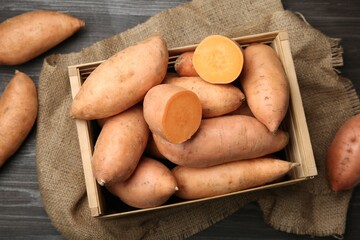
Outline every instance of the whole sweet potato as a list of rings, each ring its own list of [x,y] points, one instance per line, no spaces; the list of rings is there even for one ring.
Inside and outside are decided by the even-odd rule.
[[[0,65],[16,65],[24,63],[38,56],[71,36],[81,28],[85,26],[84,21],[69,15],[55,11],[43,10],[37,10],[35,11],[27,12],[13,17],[6,20],[0,24]]]
[[[263,44],[250,44],[244,51],[244,68],[240,80],[249,107],[256,118],[266,126],[271,132],[275,132],[284,118],[288,109],[290,94],[289,84],[283,66],[274,49],[267,45]]]
[[[148,208],[160,206],[168,200],[178,189],[176,180],[172,173],[165,165],[154,159],[143,157],[132,175],[129,179],[123,182],[119,182],[105,185],[110,192],[120,198],[124,203],[137,208]]]
[[[333,191],[349,190],[353,188],[360,183],[360,114],[357,114],[346,121],[337,131],[328,149],[326,162],[328,179],[330,186]]]
[[[17,71],[5,89],[0,99],[0,167],[4,164],[6,160],[16,152],[28,135],[34,124],[37,116],[38,106],[37,93],[35,85],[32,79],[24,73]]]
[[[88,120],[105,118],[119,113],[142,101],[145,95],[150,88],[161,83],[166,74],[168,63],[168,52],[165,40],[159,35],[155,35],[134,45],[124,49],[100,64],[89,76],[83,84],[73,101],[71,112],[72,116],[76,118]]]
[[[100,185],[113,182],[125,181],[134,171],[144,151],[148,141],[149,129],[144,119],[141,105],[136,105],[131,108],[121,113],[106,119],[98,137],[95,145],[92,164],[94,175]]]
[[[275,181],[282,177],[292,169],[297,164],[282,160],[270,158],[258,158],[256,159],[241,160],[209,167],[201,168],[196,168],[177,166],[171,170],[174,175],[178,184],[179,189],[175,194],[181,198],[186,199],[195,199],[215,196],[229,193],[263,185]]]
[[[212,118],[202,120],[200,127],[194,136],[186,142],[179,144],[174,144],[169,142],[154,133],[153,137],[158,149],[162,155],[175,164],[190,167],[207,167],[238,160],[255,158],[279,151],[285,147],[289,141],[289,137],[287,133],[279,129],[276,134],[271,133],[265,126],[256,119],[252,117],[243,115],[234,115],[230,116],[223,116]]]

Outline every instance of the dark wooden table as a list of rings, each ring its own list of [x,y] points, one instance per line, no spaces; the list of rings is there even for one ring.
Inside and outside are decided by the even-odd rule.
[[[26,1],[0,0],[0,22],[15,15],[36,9],[48,9],[66,12],[85,20],[89,27],[82,30],[68,45],[66,41],[43,55],[25,64],[14,67],[0,66],[0,91],[1,93],[17,68],[31,76],[37,84],[44,56],[56,53],[66,53],[79,50],[90,45],[95,42],[126,30],[145,21],[151,16],[165,9],[176,6],[187,1],[183,0],[170,1],[166,0],[144,0],[132,1],[128,0],[86,1],[73,1],[69,0],[57,1],[42,0],[32,1]],[[36,127],[35,126],[19,151],[0,169],[0,239],[64,239],[52,225],[44,209],[38,187],[38,182],[36,169],[35,150]],[[299,1],[283,0],[284,7],[289,10],[302,13],[308,22],[316,28],[331,37],[341,38],[344,51],[344,67],[340,68],[343,76],[352,79],[360,95],[360,4],[358,0],[307,0]],[[309,236],[300,236],[289,234],[275,230],[264,223],[261,210],[255,205],[250,204],[229,217],[192,237],[192,239],[313,239]],[[349,207],[345,239],[358,239],[360,232],[358,225],[360,220],[360,187],[355,190]],[[329,237],[320,239],[333,239]]]

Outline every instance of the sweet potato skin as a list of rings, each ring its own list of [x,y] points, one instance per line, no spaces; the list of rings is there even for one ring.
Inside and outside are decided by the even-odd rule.
[[[178,189],[176,180],[171,171],[164,165],[158,161],[144,156],[140,161],[132,176],[126,181],[106,185],[106,188],[113,194],[119,197],[124,203],[137,208],[148,208],[160,206],[166,202]]]
[[[345,121],[343,124],[337,131],[331,143],[328,148],[327,157],[326,159],[327,175],[330,187],[335,192],[352,189],[360,183],[360,114],[358,114]]]
[[[224,116],[213,118],[203,120],[196,134],[189,140],[181,144],[173,144],[168,142],[164,139],[153,133],[153,137],[159,151],[170,161],[178,165],[190,167],[207,167],[238,160],[255,158],[279,151],[285,147],[289,140],[289,135],[280,129],[276,134],[270,133],[266,127],[256,119],[252,117],[241,115],[234,115],[230,116]]]
[[[38,56],[71,36],[80,29],[85,26],[85,22],[75,17],[60,12],[45,10],[37,10],[35,11],[27,12],[13,17],[6,20],[0,24],[0,65],[16,65],[24,63]]]
[[[24,73],[17,71],[8,84],[0,98],[0,167],[4,164],[6,160],[16,152],[24,141],[31,130],[36,120],[38,109],[38,103],[36,86],[31,78]]]
[[[142,101],[148,90],[154,86],[161,83],[166,74],[168,61],[168,52],[165,40],[159,35],[155,35],[136,44],[126,48],[111,57],[102,63],[92,72],[84,83],[75,97],[72,104],[71,115],[75,118],[88,120],[105,118],[119,113]]]
[[[110,117],[105,121],[103,126],[97,139],[93,155],[92,167],[94,175],[100,185],[104,185],[106,183],[124,181],[129,178],[135,169],[146,147],[149,135],[149,129],[144,119],[143,115],[142,106],[138,104],[127,110],[117,115]]]
[[[202,118],[209,118],[223,115],[231,112],[235,110],[240,107],[242,103],[245,99],[245,96],[241,90],[233,85],[229,84],[212,84],[205,81],[199,77],[178,77],[171,75],[167,75],[162,83],[166,83],[176,85],[192,91],[197,94],[201,102],[202,108]]]
[[[194,52],[192,51],[188,51],[190,52],[185,52],[180,55],[176,60],[174,66],[175,70],[179,76],[184,77],[195,77],[199,76],[195,69],[193,65],[192,59]]]
[[[200,168],[196,168],[177,166],[171,170],[174,175],[178,184],[179,190],[174,194],[184,199],[196,199],[215,196],[234,192],[254,187],[256,187],[270,183],[284,176],[295,164],[282,160],[270,158],[258,158],[256,159],[241,160],[222,164],[210,167]]]
[[[288,109],[290,92],[289,84],[283,67],[274,49],[267,45],[263,44],[250,44],[244,51],[244,68],[240,80],[244,92],[247,100],[248,105],[255,117],[261,122],[266,125],[271,132],[275,132],[284,118]]]

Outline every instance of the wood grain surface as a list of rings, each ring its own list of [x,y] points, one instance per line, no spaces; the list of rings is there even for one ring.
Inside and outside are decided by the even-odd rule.
[[[31,61],[25,64],[13,67],[0,66],[0,94],[14,74],[15,69],[26,72],[37,84],[44,57],[56,53],[67,53],[80,50],[98,41],[135,26],[145,21],[151,16],[165,9],[176,6],[187,1],[183,0],[138,0],[134,1],[126,0],[97,0],[80,1],[64,0],[60,1],[38,0],[19,1],[9,0],[0,0],[0,23],[8,18],[24,12],[36,9],[48,9],[66,12],[85,20],[88,27],[51,50]],[[35,156],[35,146],[36,128],[35,126],[18,152],[0,169],[0,239],[63,239],[51,223],[47,215],[42,202],[38,187]],[[288,10],[301,13],[311,25],[330,37],[341,38],[344,51],[344,66],[339,69],[343,76],[352,80],[360,95],[360,4],[358,0],[306,0],[300,1],[282,0],[284,7]],[[261,210],[254,204],[250,204],[231,216],[215,224],[206,230],[195,235],[190,239],[314,239],[310,236],[300,236],[277,231],[264,223]],[[360,219],[360,188],[356,188],[350,203],[347,219],[345,239],[357,239],[360,234],[358,223]],[[317,239],[334,239],[332,237],[316,238]]]

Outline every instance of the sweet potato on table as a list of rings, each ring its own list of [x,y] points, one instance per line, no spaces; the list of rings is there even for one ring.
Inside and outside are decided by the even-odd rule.
[[[187,140],[196,132],[200,125],[202,116],[202,109],[200,101],[197,95],[193,92],[181,87],[169,84],[160,84],[150,89],[147,93],[143,101],[144,117],[151,131],[161,136],[171,143],[181,143]]]
[[[242,51],[242,47],[237,43],[231,39],[225,36],[219,35],[210,35],[202,40],[195,49],[193,57],[193,64],[196,71],[201,78],[211,83],[219,84],[223,84],[230,83],[237,79],[241,72],[243,67],[244,61],[244,57]]]
[[[130,177],[137,165],[144,151],[147,144],[149,133],[149,129],[144,119],[141,105],[135,105],[135,106],[117,115],[110,117],[105,121],[103,126],[97,139],[96,144],[94,149],[92,165],[94,175],[100,185],[103,185],[107,183],[124,181]]]
[[[245,60],[243,72],[240,78],[241,84],[247,100],[249,107],[256,118],[261,122],[266,125],[270,132],[276,132],[280,124],[284,118],[288,109],[290,92],[289,85],[283,66],[274,49],[267,45],[263,44],[252,44],[244,50],[244,58]]]
[[[205,81],[199,77],[178,77],[171,75],[167,75],[162,83],[174,84],[173,85],[179,86],[192,91],[197,94],[201,102],[202,108],[202,114],[203,118],[207,118],[224,115],[233,111],[240,107],[240,106],[245,99],[244,95],[240,89],[230,84],[212,84]]]
[[[252,117],[240,115],[235,115],[231,116],[226,116],[204,119],[195,135],[187,141],[181,144],[174,144],[169,142],[154,133],[153,136],[154,140],[160,152],[170,161],[178,165],[193,167],[207,167],[238,160],[255,158],[279,151],[285,147],[289,141],[289,137],[287,133],[281,130],[274,134],[268,131],[266,127],[256,119]]]
[[[166,43],[160,35],[155,35],[147,39],[123,50],[114,55],[99,65],[89,76],[83,84],[73,101],[71,112],[74,118],[89,120],[105,118],[119,113],[142,101],[148,90],[154,86],[161,83],[166,74],[168,61],[168,52]]]
[[[344,190],[348,190],[352,189],[360,183],[360,114],[357,114],[346,121],[337,131],[328,149],[326,162],[327,170],[327,175],[330,186],[332,190],[336,192]]]
[[[35,11],[27,12],[13,17],[6,20],[0,24],[0,65],[16,65],[24,63],[38,56],[51,48],[52,48],[71,36],[85,25],[84,21],[69,15],[55,11],[43,10],[37,10]]]
[[[264,185],[273,182],[286,175],[296,164],[282,160],[270,158],[258,158],[256,159],[241,160],[209,167],[201,168],[195,168],[179,166],[172,169],[172,172],[176,179],[179,190],[174,194],[181,198],[189,200],[215,196],[234,192]]]
[[[138,208],[148,208],[160,206],[166,202],[178,189],[175,177],[167,167],[158,161],[143,156],[132,176],[124,182],[119,182],[106,185],[106,188],[113,194],[120,198],[122,201],[130,206]]]
[[[175,70],[179,76],[184,77],[194,77],[199,76],[194,67],[193,64],[192,58],[194,53],[193,51],[188,51],[190,52],[185,52],[179,55],[179,56],[176,60],[174,66]]]
[[[11,79],[0,98],[0,168],[5,162],[5,161],[17,151],[28,135],[34,124],[37,116],[38,108],[37,91],[34,82],[29,76],[22,72],[16,71],[14,77]]]

